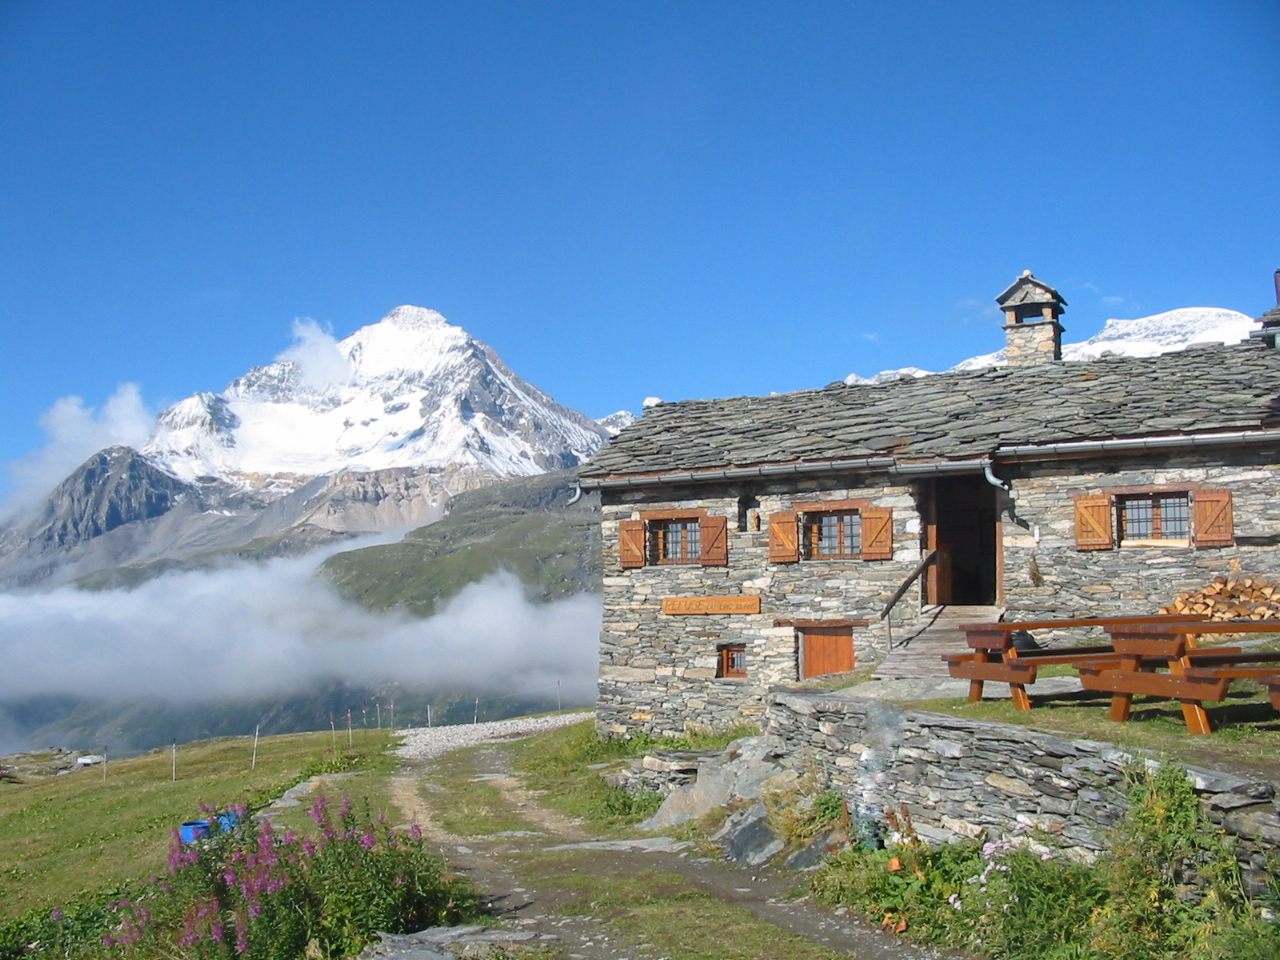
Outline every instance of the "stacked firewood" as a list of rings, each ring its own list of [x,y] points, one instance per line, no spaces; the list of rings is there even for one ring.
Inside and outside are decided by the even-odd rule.
[[[1280,588],[1272,581],[1258,577],[1242,576],[1218,576],[1208,585],[1197,590],[1181,593],[1169,604],[1157,611],[1162,614],[1180,614],[1206,616],[1213,621],[1232,620],[1261,620],[1280,619]]]

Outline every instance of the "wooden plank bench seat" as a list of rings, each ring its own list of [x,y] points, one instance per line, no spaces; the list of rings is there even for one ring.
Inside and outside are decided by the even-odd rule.
[[[1031,701],[1025,687],[1036,683],[1038,666],[1063,664],[1073,666],[1118,660],[1120,655],[1110,645],[1048,648],[1018,651],[1013,645],[1012,634],[1026,630],[1097,628],[1188,622],[1186,615],[1148,615],[1072,618],[1049,620],[982,622],[963,625],[967,646],[974,652],[944,655],[951,677],[969,680],[968,701],[981,701],[984,681],[1008,682],[1015,709],[1031,710]]]

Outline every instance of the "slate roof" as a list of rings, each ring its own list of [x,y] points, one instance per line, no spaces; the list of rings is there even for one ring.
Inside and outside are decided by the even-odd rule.
[[[1199,347],[1149,358],[1114,357],[1084,362],[1059,362],[1030,367],[998,367],[867,385],[834,384],[823,389],[770,396],[691,401],[658,405],[622,432],[581,470],[584,477],[594,477],[892,456],[902,463],[985,458],[1001,446],[1262,429],[1280,425],[1280,352],[1254,341],[1232,346]]]

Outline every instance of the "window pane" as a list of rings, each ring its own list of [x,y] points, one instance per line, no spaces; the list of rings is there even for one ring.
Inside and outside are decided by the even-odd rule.
[[[1151,539],[1154,533],[1153,518],[1153,499],[1146,497],[1139,498],[1127,498],[1121,501],[1122,513],[1122,539]]]
[[[686,549],[682,559],[696,560],[701,556],[700,543],[700,527],[698,521],[687,521],[684,525],[686,534],[684,541]]]
[[[860,541],[861,537],[861,519],[859,514],[847,514],[842,517],[844,525],[844,551],[845,555],[852,556],[860,553],[861,547]]]
[[[839,554],[839,519],[836,515],[824,514],[820,520],[820,531],[819,554],[826,556]]]
[[[1189,503],[1187,495],[1181,494],[1159,496],[1159,507],[1161,519],[1161,537],[1167,539],[1189,539]]]

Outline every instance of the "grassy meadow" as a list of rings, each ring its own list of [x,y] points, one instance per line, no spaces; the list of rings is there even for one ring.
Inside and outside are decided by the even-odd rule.
[[[388,730],[356,730],[351,748],[344,733],[338,736],[336,753],[331,732],[283,735],[260,739],[255,767],[251,769],[252,737],[227,738],[179,745],[177,778],[174,782],[169,749],[108,763],[105,777],[101,766],[23,783],[0,782],[0,921],[38,908],[55,906],[80,894],[95,894],[163,873],[172,832],[181,822],[199,817],[200,803],[261,805],[311,774],[349,768],[359,772],[353,780],[339,782],[336,791],[369,796],[376,805],[383,796],[382,783],[394,760],[387,751],[392,736]]]

